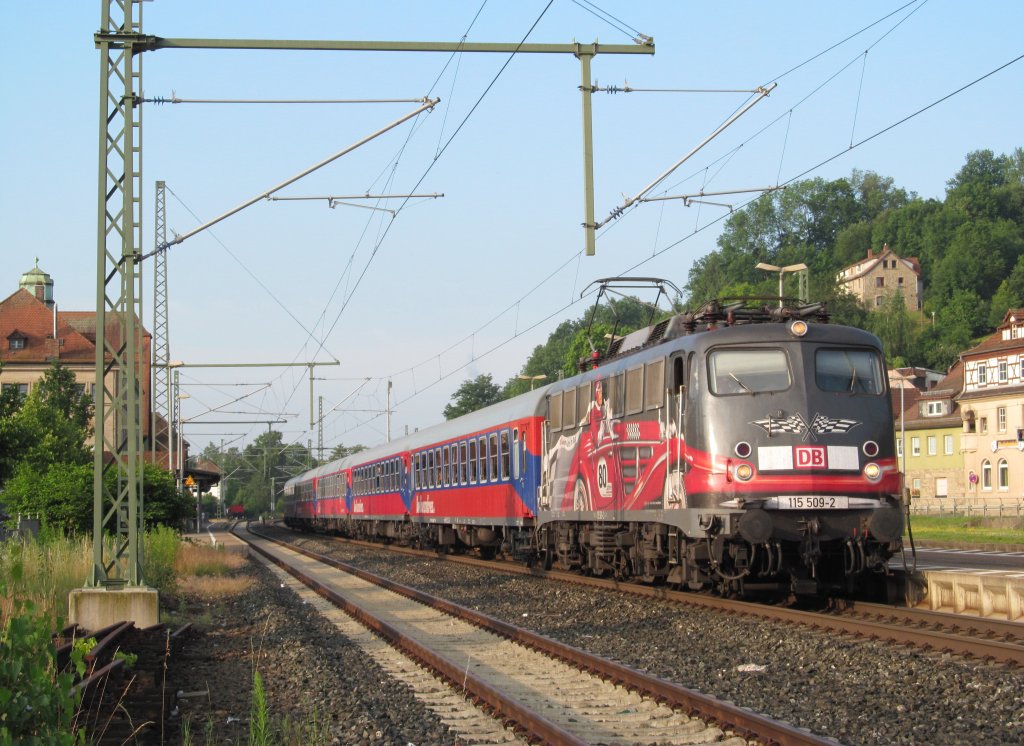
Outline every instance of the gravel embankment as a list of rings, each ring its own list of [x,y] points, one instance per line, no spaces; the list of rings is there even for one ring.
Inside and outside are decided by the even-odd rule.
[[[310,538],[305,544],[398,581],[670,680],[853,745],[922,744],[1020,744],[1024,730],[1024,672],[997,665],[761,621],[620,594],[604,594],[579,587],[361,549]]]
[[[434,715],[418,703],[404,685],[394,682],[290,590],[282,587],[262,566],[252,561],[246,571],[254,579],[249,590],[213,602],[181,597],[174,618],[193,620],[196,629],[172,664],[170,686],[186,695],[179,700],[179,712],[171,719],[163,743],[183,743],[182,726],[187,721],[192,743],[248,743],[254,665],[263,678],[270,715],[279,732],[273,743],[396,744],[432,745],[454,744],[458,741]]]

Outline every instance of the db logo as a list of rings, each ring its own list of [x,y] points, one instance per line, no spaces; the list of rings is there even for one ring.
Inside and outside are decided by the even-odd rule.
[[[800,469],[827,468],[826,450],[824,446],[794,446],[795,458],[795,468]]]

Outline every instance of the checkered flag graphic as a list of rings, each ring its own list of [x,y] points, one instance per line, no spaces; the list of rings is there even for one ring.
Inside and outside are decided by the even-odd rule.
[[[844,433],[848,432],[861,423],[854,420],[846,419],[830,418],[824,415],[816,414],[811,425],[811,430],[817,434]]]
[[[771,436],[773,435],[786,433],[799,435],[804,433],[807,429],[807,425],[803,418],[798,412],[785,418],[769,418],[753,421],[753,424],[760,426]]]

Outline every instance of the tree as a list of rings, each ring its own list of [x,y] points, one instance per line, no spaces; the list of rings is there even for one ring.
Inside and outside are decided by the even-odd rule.
[[[335,461],[360,452],[366,450],[366,446],[359,444],[352,446],[347,446],[343,444],[339,444],[334,447],[328,460],[331,461]]]
[[[49,526],[67,533],[86,532],[91,528],[93,507],[93,469],[92,464],[54,463],[41,468],[26,460],[19,463],[13,475],[4,485],[3,500],[10,515],[38,515]]]
[[[147,462],[143,470],[144,520],[147,529],[162,525],[176,528],[186,524],[195,517],[195,504],[192,497],[178,490],[174,473]],[[111,473],[111,479],[115,476]]]
[[[904,295],[897,290],[887,293],[880,311],[870,315],[868,328],[881,340],[887,357],[894,366],[897,361],[905,363],[911,359],[914,340],[914,324],[907,310]]]
[[[455,392],[452,396],[452,402],[444,407],[443,414],[447,421],[485,407],[503,400],[502,389],[494,383],[490,374],[480,374],[476,378],[466,380]]]

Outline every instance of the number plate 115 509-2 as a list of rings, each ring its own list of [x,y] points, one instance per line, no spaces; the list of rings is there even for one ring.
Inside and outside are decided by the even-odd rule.
[[[799,495],[795,496],[781,496],[767,500],[764,506],[765,508],[786,509],[801,509],[824,510],[845,509],[849,508],[849,498],[845,496]]]

